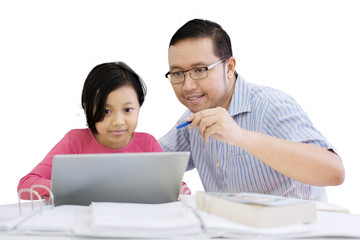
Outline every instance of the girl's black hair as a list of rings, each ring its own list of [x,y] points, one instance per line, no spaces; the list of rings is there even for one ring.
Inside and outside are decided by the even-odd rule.
[[[101,121],[104,119],[105,113],[106,100],[110,92],[127,85],[133,87],[137,95],[140,107],[143,104],[146,93],[146,86],[141,77],[132,70],[129,66],[122,62],[111,62],[109,63],[105,63],[98,65],[91,70],[84,83],[81,100],[82,106],[85,112],[88,127],[89,127],[93,134],[98,133],[94,124]]]

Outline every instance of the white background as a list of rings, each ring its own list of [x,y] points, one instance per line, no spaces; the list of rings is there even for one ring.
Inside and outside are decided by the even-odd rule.
[[[141,111],[137,131],[146,131],[159,138],[172,127],[185,109],[177,100],[164,74],[168,71],[167,58],[168,43],[175,31],[187,21],[194,18],[203,18],[219,22],[232,38],[234,55],[237,59],[237,70],[247,81],[280,89],[293,96],[307,112],[314,124],[335,147],[342,158],[346,169],[346,179],[344,185],[327,188],[329,201],[349,208],[352,213],[360,213],[359,174],[359,129],[360,35],[360,2],[343,0],[257,1],[208,0],[204,1],[115,1],[109,0],[87,1],[19,1],[14,0],[0,2],[0,90],[1,133],[0,168],[0,204],[17,202],[16,189],[19,179],[29,172],[70,129],[85,127],[85,118],[80,106],[82,85],[89,71],[97,64],[112,61],[125,61],[146,81],[148,94]],[[184,176],[193,192],[203,189],[196,172],[192,170]]]

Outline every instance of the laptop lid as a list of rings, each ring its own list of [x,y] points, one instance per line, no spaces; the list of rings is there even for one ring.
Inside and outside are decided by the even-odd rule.
[[[141,203],[161,203],[177,201],[184,173],[187,167],[190,155],[189,152],[151,152],[149,153],[78,154],[55,155],[53,159],[51,187],[51,190],[54,195],[54,202],[56,206],[65,204],[78,205],[88,205],[92,202],[118,202]]]

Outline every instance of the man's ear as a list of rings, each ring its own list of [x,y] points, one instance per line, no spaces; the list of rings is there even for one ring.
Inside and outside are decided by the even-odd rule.
[[[229,79],[234,77],[236,64],[236,60],[235,57],[231,57],[226,61],[227,67],[227,76]]]

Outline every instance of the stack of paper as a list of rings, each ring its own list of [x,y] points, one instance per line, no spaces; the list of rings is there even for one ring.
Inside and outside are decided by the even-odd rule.
[[[30,218],[25,221],[17,227],[17,231],[28,234],[39,234],[46,233],[52,235],[72,235],[74,230],[76,213],[82,209],[86,209],[89,207],[83,206],[67,205],[64,205],[53,208],[46,208],[40,213],[35,214]]]
[[[0,231],[8,231],[13,229],[19,225],[21,223],[30,217],[38,212],[36,209],[36,211],[32,210],[31,206],[29,203],[26,207],[23,203],[22,210],[22,214],[20,215],[19,205],[17,204],[8,204],[10,205],[6,205],[0,206]]]
[[[22,236],[28,235],[61,236],[66,235],[74,237],[109,238],[151,238],[155,239],[166,238],[262,238],[283,239],[321,237],[337,237],[360,238],[360,216],[332,211],[318,211],[318,219],[309,224],[301,223],[276,227],[260,228],[243,224],[202,211],[196,209],[194,196],[181,196],[182,201],[162,204],[100,203],[93,203],[89,206],[62,205],[53,208],[45,207],[41,212],[23,205],[23,215],[19,216],[18,205],[0,206],[0,237],[16,234]]]
[[[92,203],[90,207],[90,214],[84,212],[79,216],[78,223],[76,227],[76,235],[104,237],[143,237],[186,236],[192,236],[203,233],[201,223],[193,211],[181,202],[175,202],[159,204],[116,203],[106,203]]]

